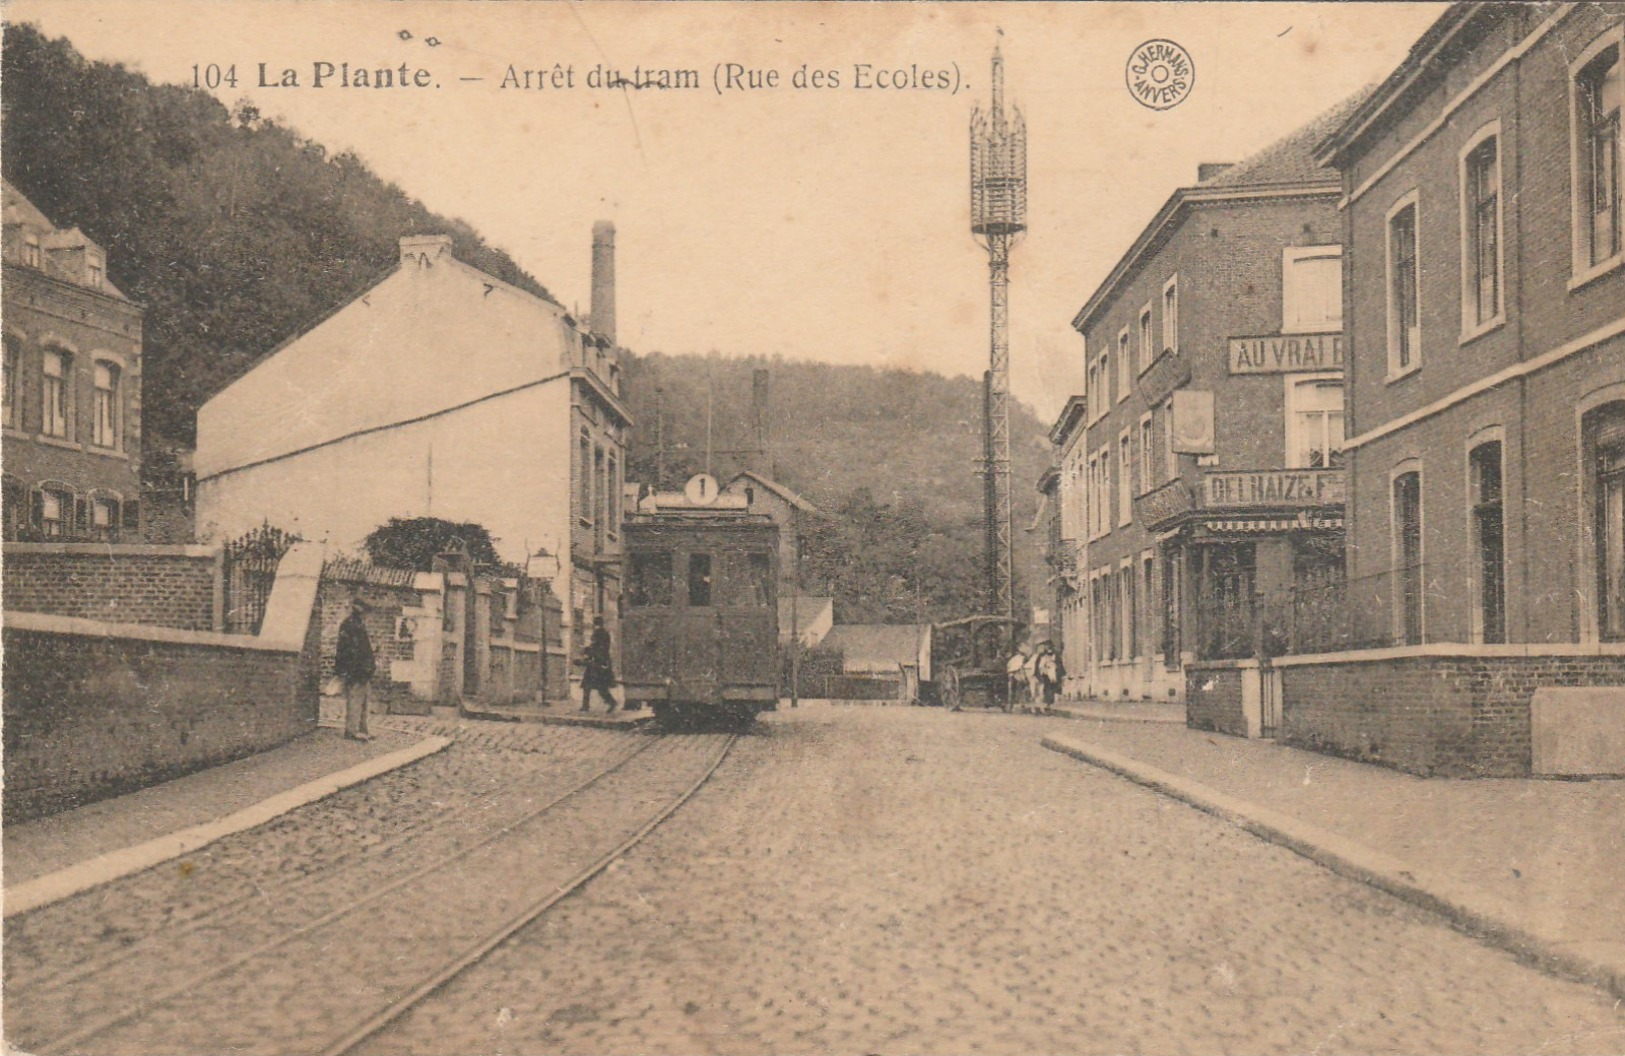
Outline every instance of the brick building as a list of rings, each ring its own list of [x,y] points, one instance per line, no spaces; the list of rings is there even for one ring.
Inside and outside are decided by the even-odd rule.
[[[1342,560],[1342,423],[1341,242],[1337,174],[1315,162],[1311,150],[1352,106],[1353,100],[1238,165],[1201,167],[1198,183],[1175,191],[1072,321],[1085,345],[1086,393],[1070,403],[1054,429],[1063,523],[1057,563],[1067,588],[1058,602],[1071,691],[1104,699],[1183,699],[1187,662],[1291,649],[1304,630],[1290,620],[1298,594],[1336,576]]]
[[[1339,169],[1346,260],[1348,534],[1346,613],[1353,650],[1283,658],[1253,678],[1280,696],[1282,740],[1430,775],[1625,774],[1625,248],[1621,236],[1621,99],[1625,21],[1616,5],[1453,5],[1414,45],[1405,61],[1317,148],[1316,160]],[[1247,684],[1246,672],[1213,680],[1211,719],[1224,723],[1222,694]]]
[[[1625,257],[1621,237],[1621,15],[1603,5],[1544,6],[1464,4],[1451,8],[1413,48],[1408,58],[1324,144],[1319,157],[1342,170],[1349,263],[1349,565],[1352,597],[1371,643],[1566,643],[1625,640]]]
[[[3,384],[4,536],[6,540],[127,541],[140,539],[140,391],[143,311],[108,281],[106,252],[76,228],[59,229],[9,183],[3,183],[3,288],[4,353]]]
[[[565,635],[577,677],[594,616],[618,624],[625,449],[631,421],[620,396],[621,373],[614,331],[613,226],[601,223],[593,228],[593,320],[579,323],[559,306],[454,259],[450,237],[433,235],[402,238],[399,266],[365,293],[271,352],[199,409],[196,456],[198,533],[205,538],[231,538],[266,521],[342,552],[357,552],[367,534],[393,517],[433,517],[481,524],[491,533],[501,560],[549,577],[564,606]],[[543,549],[558,561],[531,560]]]

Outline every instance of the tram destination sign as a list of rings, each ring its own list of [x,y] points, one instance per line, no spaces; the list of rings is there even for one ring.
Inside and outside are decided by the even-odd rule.
[[[1203,477],[1204,505],[1208,507],[1310,507],[1345,502],[1345,477],[1343,469],[1309,470],[1210,472]]]
[[[1344,366],[1344,335],[1340,333],[1245,337],[1233,337],[1228,340],[1228,367],[1230,375],[1282,373],[1341,370]]]

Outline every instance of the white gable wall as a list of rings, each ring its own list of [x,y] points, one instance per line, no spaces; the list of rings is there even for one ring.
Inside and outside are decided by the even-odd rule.
[[[224,470],[282,455],[364,430],[394,425],[559,373],[567,367],[572,336],[560,308],[451,259],[449,253],[429,262],[407,262],[375,287],[250,370],[200,408],[195,466],[200,481]]]

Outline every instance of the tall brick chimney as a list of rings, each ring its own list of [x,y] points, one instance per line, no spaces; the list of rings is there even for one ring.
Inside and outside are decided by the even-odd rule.
[[[592,227],[592,242],[591,302],[589,324],[592,330],[608,339],[613,346],[616,342],[615,276],[614,258],[615,228],[611,221],[598,221]]]

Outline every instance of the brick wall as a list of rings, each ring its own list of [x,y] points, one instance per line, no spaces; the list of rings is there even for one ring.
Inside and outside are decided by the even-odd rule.
[[[1186,703],[1187,725],[1193,729],[1209,730],[1235,736],[1247,736],[1248,730],[1242,702],[1243,670],[1232,664],[1217,663],[1189,666],[1186,670]]]
[[[321,650],[321,675],[324,680],[333,676],[339,628],[348,615],[353,598],[358,595],[372,608],[365,614],[364,621],[372,644],[377,671],[373,684],[374,694],[384,694],[380,699],[388,699],[392,691],[392,665],[396,659],[412,660],[414,646],[411,640],[402,641],[397,638],[397,620],[404,609],[421,607],[422,594],[408,586],[376,584],[324,578],[319,591]],[[400,692],[409,696],[408,688],[402,685]]]
[[[300,653],[217,643],[23,629],[4,627],[4,747],[6,766],[4,821],[11,822],[67,809],[276,746],[316,728],[317,704],[312,667]]]
[[[8,543],[3,550],[4,587],[3,604],[7,612],[31,612],[190,630],[214,630],[219,557],[199,547],[88,544]]]
[[[1465,650],[1462,655],[1386,655],[1379,659],[1278,660],[1283,682],[1283,717],[1278,739],[1284,744],[1385,765],[1424,776],[1529,776],[1531,764],[1530,703],[1536,688],[1625,685],[1625,655],[1560,655],[1526,656],[1469,655]]]

